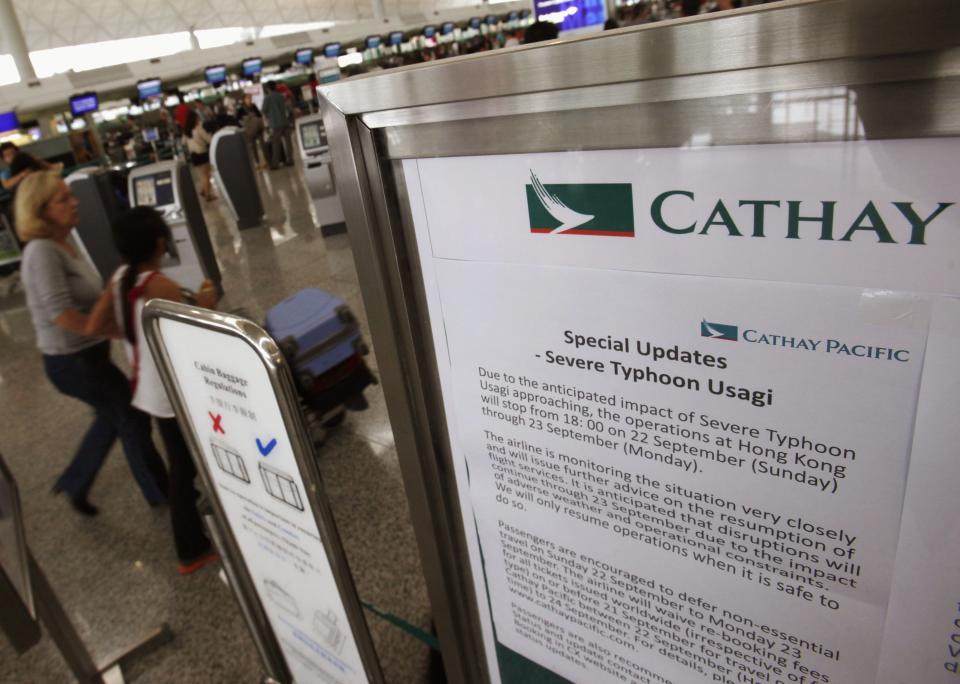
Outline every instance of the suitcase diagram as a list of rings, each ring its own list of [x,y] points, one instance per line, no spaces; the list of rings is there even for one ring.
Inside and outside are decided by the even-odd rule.
[[[294,597],[288,592],[278,583],[271,579],[264,579],[264,588],[266,596],[277,606],[294,617],[300,618],[300,612]]]
[[[214,441],[210,442],[215,462],[220,470],[245,483],[250,484],[251,480],[243,459],[238,452],[231,447],[229,447]]]
[[[266,492],[273,498],[301,512],[305,510],[303,501],[294,479],[284,472],[261,462],[259,466],[260,475]]]
[[[332,609],[327,609],[324,613],[319,610],[315,611],[314,615],[313,626],[314,630],[331,651],[339,655],[342,651],[345,640],[345,636],[339,627],[337,617]]]

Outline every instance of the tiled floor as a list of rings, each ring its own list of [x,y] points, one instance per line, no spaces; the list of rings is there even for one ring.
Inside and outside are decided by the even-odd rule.
[[[44,377],[22,294],[3,295],[7,288],[0,286],[0,450],[17,478],[23,496],[29,545],[95,658],[105,658],[164,621],[172,627],[176,640],[136,664],[127,675],[139,682],[258,682],[262,674],[257,654],[231,594],[212,567],[185,578],[178,575],[166,509],[152,511],[141,498],[118,447],[114,450],[98,479],[90,499],[101,508],[101,516],[91,520],[74,514],[64,499],[48,494],[51,484],[68,459],[90,419],[88,406],[57,393]],[[429,630],[429,607],[382,393],[375,386],[368,391],[370,410],[352,415],[319,453],[322,475],[361,598]],[[323,238],[313,224],[309,200],[297,170],[284,169],[262,175],[262,194],[268,210],[267,227],[238,232],[221,201],[207,205],[207,220],[224,277],[224,309],[242,308],[256,321],[267,308],[303,287],[316,286],[344,296],[368,332],[347,235]],[[430,681],[430,656],[426,645],[367,612],[367,619],[387,681],[406,684]],[[19,658],[0,635],[0,682],[70,682],[70,673],[49,638]]]

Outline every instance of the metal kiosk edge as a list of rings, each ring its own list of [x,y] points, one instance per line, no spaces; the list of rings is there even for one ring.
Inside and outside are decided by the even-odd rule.
[[[213,509],[213,524],[210,531],[220,552],[226,572],[268,674],[274,680],[287,683],[292,681],[292,674],[250,568],[252,560],[244,557],[218,486],[211,473],[197,429],[191,418],[185,392],[175,373],[170,351],[161,332],[163,322],[173,322],[240,341],[246,350],[255,354],[261,363],[280,414],[283,428],[304,486],[307,506],[305,511],[315,523],[358,653],[367,682],[382,684],[383,677],[331,511],[325,496],[311,441],[307,433],[290,369],[274,340],[260,327],[248,320],[235,316],[161,300],[153,300],[145,306],[143,317],[145,334]],[[266,596],[278,588],[283,598],[294,600],[283,588],[267,579],[265,584]],[[299,514],[304,513],[303,505],[296,491]],[[244,470],[248,485],[252,477]],[[317,586],[304,589],[318,591]]]
[[[215,182],[220,189],[221,194],[240,230],[254,228],[262,224],[265,214],[264,207],[256,177],[253,170],[251,158],[245,138],[241,130],[235,126],[226,126],[215,133],[210,144],[210,158],[213,165]]]
[[[109,170],[86,167],[71,174],[64,180],[71,188],[78,200],[80,221],[74,229],[84,250],[105,282],[109,280],[115,271],[123,262],[114,245],[110,227],[119,212],[118,204],[114,195]]]
[[[561,151],[691,146],[692,133],[710,134],[700,145],[730,145],[960,135],[960,56],[957,51],[960,5],[950,0],[931,0],[906,10],[900,3],[797,0],[612,31],[599,35],[461,57],[365,75],[320,86],[326,126],[376,354],[447,674],[451,682],[490,682],[477,595],[473,588],[467,536],[477,531],[461,514],[436,358],[402,164],[404,159]],[[772,127],[768,108],[776,95],[783,111],[811,107],[830,90],[841,92],[840,131],[825,134],[815,124]],[[846,122],[853,95],[869,134]],[[766,110],[766,123],[745,112]]]

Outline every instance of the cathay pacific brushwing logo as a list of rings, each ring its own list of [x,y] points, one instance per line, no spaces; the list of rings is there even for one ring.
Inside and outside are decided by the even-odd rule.
[[[525,186],[531,233],[547,234],[590,235],[633,237],[635,233],[632,186],[628,183],[545,184],[531,170],[531,183]]]
[[[708,322],[704,318],[701,323],[701,336],[721,340],[734,341],[738,341],[738,326]]]

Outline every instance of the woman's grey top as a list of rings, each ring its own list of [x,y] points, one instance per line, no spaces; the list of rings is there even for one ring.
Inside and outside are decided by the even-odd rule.
[[[66,311],[72,309],[85,313],[89,312],[99,297],[102,289],[102,280],[92,266],[81,256],[73,257],[51,239],[34,239],[27,243],[22,255],[21,272],[27,303],[37,335],[37,346],[44,355],[61,355],[76,352],[99,343],[100,338],[82,336],[68,331],[56,325],[53,321]]]

